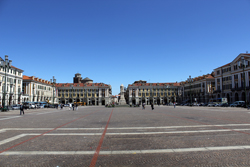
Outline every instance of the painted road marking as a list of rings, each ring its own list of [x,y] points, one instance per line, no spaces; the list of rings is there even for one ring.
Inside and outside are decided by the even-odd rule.
[[[37,113],[25,113],[25,115],[39,115],[52,113],[61,112],[59,111],[51,111],[53,112],[49,112]],[[0,118],[0,120],[14,119],[15,118],[24,117],[22,116],[4,116],[7,118]]]
[[[0,129],[0,133],[6,132],[6,130],[2,129],[1,131]]]
[[[109,130],[121,130],[140,129],[163,129],[180,128],[191,128],[208,127],[220,127],[237,126],[250,126],[250,124],[222,124],[220,125],[199,125],[181,126],[171,126],[153,127],[129,127],[111,128],[106,128]],[[18,130],[16,131],[25,130],[51,130],[55,128],[4,128],[0,130],[7,130],[5,131],[12,130]],[[55,130],[102,130],[105,128],[58,128]]]
[[[130,154],[150,154],[169,153],[175,153],[190,152],[209,151],[216,151],[235,150],[239,150],[250,149],[250,145],[242,145],[240,146],[227,146],[209,147],[205,147],[189,148],[185,148],[165,149],[145,150],[129,150],[109,151],[101,151],[100,150],[99,155],[111,155]],[[0,155],[86,155],[95,154],[95,151],[5,151],[7,152],[0,153]]]
[[[161,132],[140,132],[122,133],[106,133],[105,135],[111,136],[128,135],[145,135],[162,134],[173,134],[190,133],[205,133],[222,132],[226,132],[243,131],[249,131],[250,129],[221,129],[219,130],[206,130],[188,131],[179,131]],[[101,133],[45,133],[47,134],[42,134],[45,136],[99,136],[103,134]],[[2,141],[0,141],[0,145],[5,144],[7,143],[15,140],[25,136],[34,136],[41,135],[40,133],[25,133],[27,134],[23,134],[19,135],[6,139]]]
[[[7,143],[18,139],[22,137],[26,136],[26,134],[21,134],[16,136],[0,141],[0,145],[6,144]]]
[[[43,135],[51,132],[55,130],[71,123],[83,118],[88,116],[92,114],[98,112],[96,111],[92,113],[86,115],[73,120],[69,122],[57,127],[53,129],[38,135],[28,139],[24,141],[10,147],[4,150],[0,151],[0,153],[6,152],[7,151],[15,147],[27,142]]]
[[[12,116],[10,117],[4,118],[0,118],[0,120],[4,120],[16,118],[21,117],[23,116]]]

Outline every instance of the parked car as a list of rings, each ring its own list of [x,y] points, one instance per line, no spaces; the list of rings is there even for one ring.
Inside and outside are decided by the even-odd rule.
[[[37,105],[37,108],[44,108],[44,105]]]
[[[27,104],[23,104],[23,108],[26,109],[30,108],[29,107],[29,105]]]
[[[194,106],[198,106],[198,103],[193,103],[192,105]]]
[[[231,107],[243,107],[245,104],[245,102],[243,101],[236,101],[229,106]]]
[[[210,103],[206,106],[209,107],[215,107],[216,105],[216,103]]]
[[[11,108],[13,110],[19,110],[20,109],[20,105],[12,105]]]
[[[31,109],[35,109],[36,108],[35,104],[31,104],[33,103],[29,104],[29,108]]]
[[[221,103],[215,103],[214,107],[220,107]]]
[[[221,102],[220,107],[228,107],[230,105],[227,103],[222,103]]]

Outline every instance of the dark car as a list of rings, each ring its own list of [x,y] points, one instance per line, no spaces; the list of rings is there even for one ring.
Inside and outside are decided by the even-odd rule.
[[[230,107],[241,107],[245,106],[245,102],[243,101],[235,101],[234,103],[230,104]]]
[[[29,104],[23,104],[23,108],[25,109],[29,109]]]
[[[219,106],[222,107],[229,107],[229,104],[227,103],[223,103]]]

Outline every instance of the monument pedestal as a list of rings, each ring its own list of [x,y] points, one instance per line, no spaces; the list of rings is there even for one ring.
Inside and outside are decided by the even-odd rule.
[[[126,103],[125,99],[120,99],[119,101],[119,105],[126,105]]]

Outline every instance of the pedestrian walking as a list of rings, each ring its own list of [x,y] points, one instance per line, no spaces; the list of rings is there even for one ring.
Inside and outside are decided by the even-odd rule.
[[[69,106],[69,110],[71,110],[72,104],[70,102]]]
[[[78,104],[76,104],[76,110],[78,110]]]
[[[151,109],[154,110],[154,105],[155,104],[151,103]]]
[[[176,107],[176,103],[174,101],[174,109]]]
[[[73,109],[74,111],[75,104],[72,104]]]
[[[24,108],[22,104],[20,106],[20,115],[22,115],[22,112],[24,116]]]

